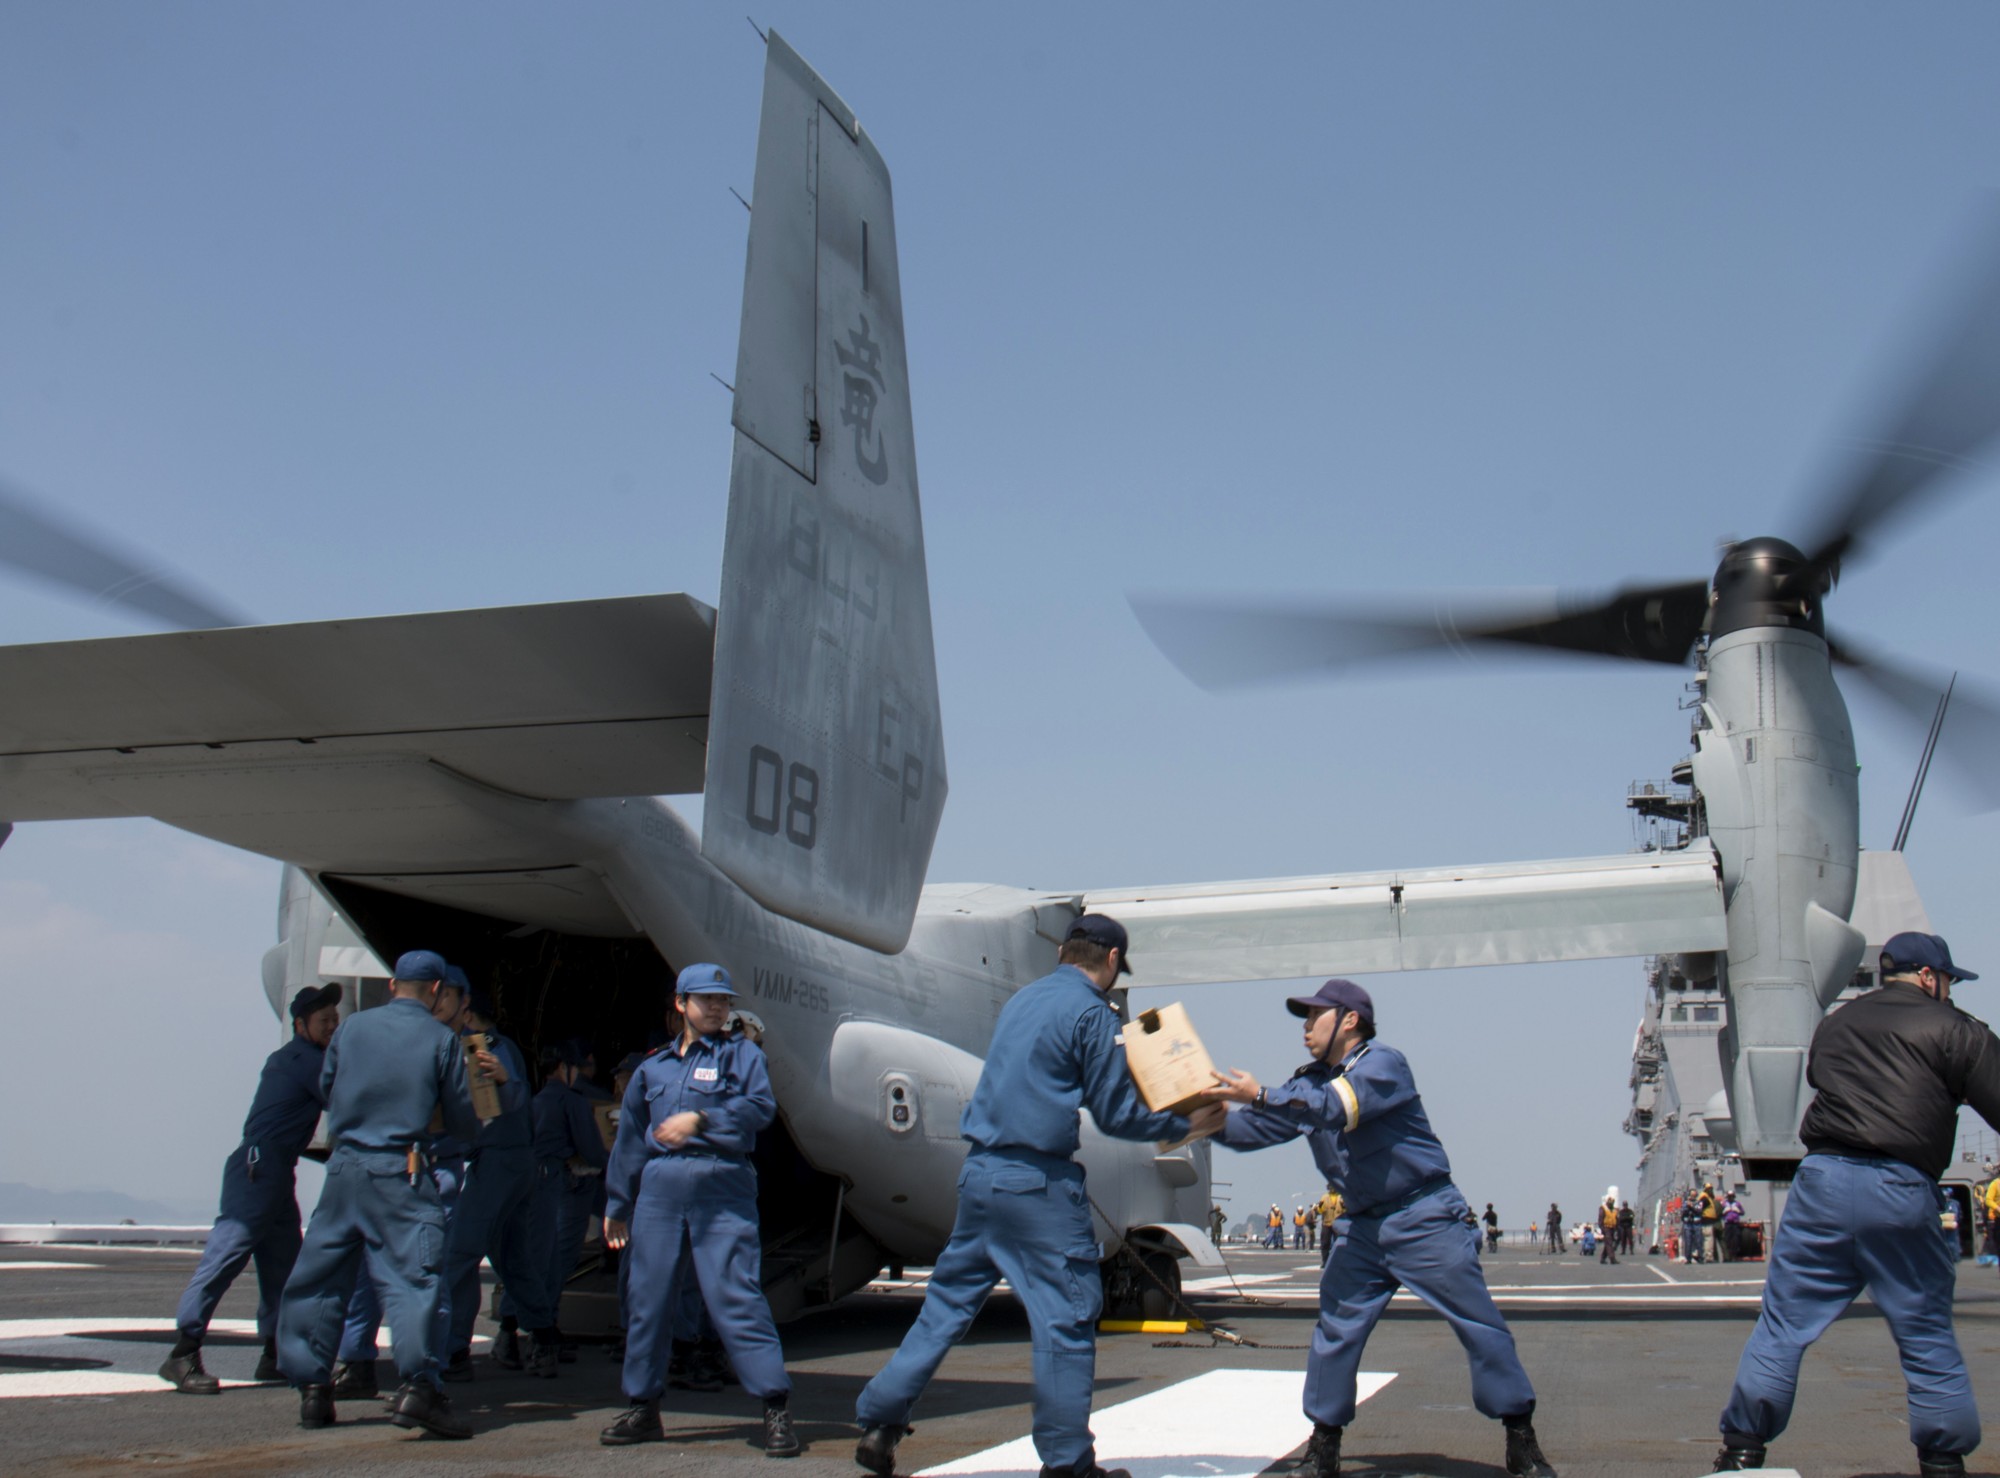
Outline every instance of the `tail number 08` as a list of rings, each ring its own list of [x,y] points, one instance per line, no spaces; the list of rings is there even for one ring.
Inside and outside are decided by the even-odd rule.
[[[753,831],[772,836],[782,834],[790,843],[810,851],[816,843],[820,781],[816,770],[796,761],[787,768],[779,754],[763,746],[753,746],[750,755],[746,818]]]

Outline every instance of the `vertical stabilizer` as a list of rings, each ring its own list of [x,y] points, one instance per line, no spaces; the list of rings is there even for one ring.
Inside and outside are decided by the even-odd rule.
[[[769,909],[881,951],[899,951],[907,940],[945,797],[946,786],[889,178],[883,160],[845,105],[775,32],[769,38],[733,415],[736,435],[715,653],[703,828],[704,855]]]

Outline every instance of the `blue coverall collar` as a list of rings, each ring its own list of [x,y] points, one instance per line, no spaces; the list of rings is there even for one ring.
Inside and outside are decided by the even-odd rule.
[[[1073,977],[1100,998],[1108,998],[1109,990],[1098,987],[1088,974],[1074,964],[1061,963],[1050,978],[1067,975]]]

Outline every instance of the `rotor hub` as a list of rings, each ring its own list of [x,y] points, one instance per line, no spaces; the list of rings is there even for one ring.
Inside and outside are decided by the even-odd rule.
[[[1830,570],[1817,566],[1797,546],[1776,537],[1759,537],[1731,545],[1717,568],[1711,585],[1711,640],[1743,629],[1774,627],[1805,630],[1825,639],[1823,599],[1831,584]]]

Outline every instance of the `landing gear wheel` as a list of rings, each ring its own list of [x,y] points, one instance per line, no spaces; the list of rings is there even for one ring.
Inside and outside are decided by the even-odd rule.
[[[1141,1317],[1140,1275],[1130,1254],[1122,1253],[1099,1264],[1103,1291],[1101,1318],[1111,1320],[1133,1320]]]

